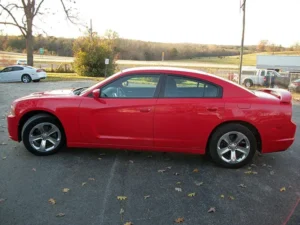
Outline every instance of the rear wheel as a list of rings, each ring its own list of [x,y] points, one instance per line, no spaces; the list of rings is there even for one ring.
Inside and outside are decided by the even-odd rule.
[[[30,83],[32,79],[31,79],[30,75],[26,74],[24,74],[23,76],[22,74],[21,81],[24,83]]]
[[[253,157],[257,148],[256,139],[253,133],[246,127],[240,124],[226,124],[226,125],[219,127],[213,134],[210,140],[209,147],[209,152],[214,162],[222,166],[229,168],[238,168],[243,166],[249,163]]]
[[[24,125],[22,131],[22,139],[25,146],[27,150],[36,155],[50,155],[55,153],[61,149],[65,143],[65,135],[62,127],[58,121],[53,117],[49,115],[45,114],[40,114],[34,116],[27,121]]]
[[[254,85],[253,84],[252,80],[248,79],[244,81],[245,86],[248,88],[249,88]]]

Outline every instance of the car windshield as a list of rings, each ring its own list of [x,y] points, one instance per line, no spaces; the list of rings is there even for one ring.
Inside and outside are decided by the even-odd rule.
[[[79,95],[83,95],[88,92],[89,92],[99,85],[107,81],[111,80],[116,76],[120,74],[122,72],[119,72],[115,74],[107,78],[106,78],[103,80],[90,87],[86,89],[81,91],[79,94]]]

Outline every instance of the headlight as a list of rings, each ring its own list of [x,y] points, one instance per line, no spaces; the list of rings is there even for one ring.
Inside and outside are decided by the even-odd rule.
[[[15,116],[15,105],[12,104],[11,106],[10,115]]]

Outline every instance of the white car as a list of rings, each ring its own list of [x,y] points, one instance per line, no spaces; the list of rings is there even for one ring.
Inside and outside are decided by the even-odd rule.
[[[45,79],[47,76],[46,72],[42,69],[40,69],[29,66],[14,65],[12,66],[7,67],[0,71],[0,82],[16,82],[20,81],[24,83],[28,83],[32,81],[35,82],[39,82],[41,78],[42,79]]]
[[[23,59],[19,59],[19,61],[18,59],[16,63],[19,65],[27,65],[27,60]]]

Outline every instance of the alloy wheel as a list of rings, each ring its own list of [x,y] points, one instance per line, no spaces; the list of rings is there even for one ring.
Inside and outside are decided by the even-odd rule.
[[[36,150],[40,152],[46,152],[50,151],[54,149],[60,144],[62,135],[60,129],[54,124],[47,122],[43,122],[45,123],[40,123],[33,127],[30,132],[29,135],[29,142],[32,147]]]
[[[243,133],[235,131],[225,133],[219,140],[217,144],[217,152],[219,156],[224,162],[232,164],[236,164],[241,162],[246,159],[249,154],[250,150],[250,142],[249,140]]]

